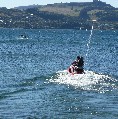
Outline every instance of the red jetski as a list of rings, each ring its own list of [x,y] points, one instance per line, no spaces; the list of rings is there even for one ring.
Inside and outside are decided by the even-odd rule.
[[[68,72],[74,75],[75,74],[84,74],[84,71],[82,67],[79,68],[79,67],[71,65],[68,69]]]

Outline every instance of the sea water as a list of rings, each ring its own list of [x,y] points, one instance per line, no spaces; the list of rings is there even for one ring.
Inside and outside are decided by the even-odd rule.
[[[109,30],[105,31],[95,30],[93,29],[92,31],[60,29],[46,30],[48,29],[2,29],[1,27],[0,32],[0,119],[117,119],[118,117],[118,31]],[[85,74],[76,75],[72,75],[67,72],[67,69],[71,63],[75,60],[77,55],[83,56],[85,64],[84,66]],[[26,34],[27,38],[20,38],[19,35]]]

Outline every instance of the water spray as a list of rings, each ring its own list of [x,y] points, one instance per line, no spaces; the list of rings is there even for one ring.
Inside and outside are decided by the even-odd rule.
[[[86,58],[86,65],[88,61],[88,55],[90,48],[90,46],[92,38],[94,27],[93,23],[97,21],[96,20],[92,20],[92,24],[90,36],[89,36],[87,45]]]
[[[93,25],[91,31],[88,41],[87,45],[87,49],[86,58],[88,56],[88,52],[90,48],[91,39],[93,34]]]

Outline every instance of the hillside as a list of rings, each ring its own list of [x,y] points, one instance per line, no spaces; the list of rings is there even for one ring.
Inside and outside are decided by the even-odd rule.
[[[95,21],[96,19],[96,22],[94,22],[94,28],[97,29],[118,29],[118,9],[115,8],[110,5],[100,1],[96,2],[83,2],[79,3],[75,2],[67,3],[59,3],[44,5],[35,5],[23,7],[18,7],[14,9],[0,8],[0,27],[11,28],[40,28],[40,29],[44,28],[48,28],[69,29],[80,29],[80,27],[83,29],[91,29],[91,25],[93,24],[93,20]]]

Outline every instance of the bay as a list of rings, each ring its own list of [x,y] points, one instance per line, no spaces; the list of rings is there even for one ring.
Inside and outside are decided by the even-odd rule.
[[[0,118],[5,119],[105,119],[105,118],[109,119],[113,118],[114,119],[118,119],[118,53],[118,31],[109,30],[103,31],[97,30],[93,30],[91,38],[88,44],[91,32],[92,31],[62,29],[2,29],[1,27],[0,32]],[[78,55],[83,56],[85,64],[84,67],[86,73],[85,75],[75,76],[68,75],[66,71],[70,64],[75,60]],[[19,37],[23,34],[25,34],[27,38],[23,38]],[[88,48],[87,43],[89,46]]]

